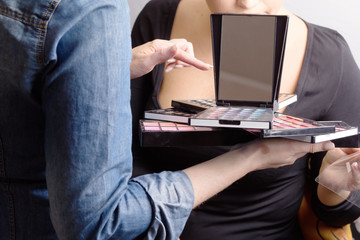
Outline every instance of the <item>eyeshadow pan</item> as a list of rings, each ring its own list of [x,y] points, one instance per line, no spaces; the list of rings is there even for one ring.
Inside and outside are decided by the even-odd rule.
[[[166,127],[175,126],[175,123],[169,122],[159,122],[160,126],[162,127]]]
[[[307,122],[303,119],[301,119],[289,116],[281,116],[273,119],[273,123],[274,129],[278,129],[295,128],[315,128],[319,126],[319,124],[315,125],[317,124]]]
[[[193,127],[189,126],[178,126],[179,131],[194,131],[195,129]]]
[[[143,122],[144,126],[158,126],[158,123],[156,122],[144,122],[144,124]]]
[[[161,130],[160,127],[152,126],[145,126],[144,130],[145,129],[147,131],[157,131]]]
[[[169,126],[171,127],[163,126],[160,128],[164,131],[177,131],[178,130],[176,126],[173,127]]]

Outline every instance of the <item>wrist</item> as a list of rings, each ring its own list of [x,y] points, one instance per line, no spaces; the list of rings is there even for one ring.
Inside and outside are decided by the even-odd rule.
[[[345,190],[342,190],[336,193],[335,193],[327,188],[319,184],[317,190],[318,198],[322,204],[326,205],[327,206],[335,206],[341,203],[346,200],[347,197],[349,196],[350,192]]]
[[[264,165],[263,156],[260,155],[269,150],[260,142],[262,141],[255,140],[256,141],[249,143],[251,144],[247,144],[239,149],[235,150],[237,151],[235,159],[236,159],[237,163],[237,165],[247,169],[247,172],[250,172],[263,169],[265,168]]]

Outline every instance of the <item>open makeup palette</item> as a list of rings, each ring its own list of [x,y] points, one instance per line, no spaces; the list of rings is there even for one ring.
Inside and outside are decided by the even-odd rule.
[[[287,136],[286,138],[305,142],[316,143],[330,140],[335,143],[335,147],[344,147],[344,148],[348,147],[359,148],[359,137],[358,128],[351,126],[346,123],[342,121],[319,121],[317,122],[323,125],[328,125],[335,126],[335,132],[327,134],[307,135],[299,135]]]
[[[189,124],[190,118],[194,117],[196,113],[201,112],[209,108],[216,106],[216,102],[215,99],[195,99],[193,100],[172,100],[172,106],[173,108],[149,110],[145,111],[144,116],[147,120],[148,119],[167,121]],[[296,101],[297,97],[295,94],[280,94],[279,103],[280,109]]]
[[[268,15],[246,15],[224,14],[212,14],[211,18],[214,65],[215,91],[216,106],[206,109],[190,119],[190,125],[220,127],[244,128],[268,129],[272,128],[272,120],[274,116],[274,112],[279,109],[278,104],[281,72],[287,32],[288,20],[288,16]]]
[[[185,112],[198,113],[207,109],[211,107],[215,107],[216,105],[216,101],[213,97],[212,99],[194,99],[176,100],[172,100],[172,104],[171,104],[174,109],[179,109],[185,111]],[[278,108],[281,109],[297,101],[297,95],[295,94],[281,93],[279,95],[278,104]]]
[[[278,110],[296,101],[298,97],[294,94],[279,94],[283,58],[286,40],[288,21],[288,16],[267,15],[219,14],[212,14],[211,18],[213,52],[214,60],[215,99],[177,100],[172,101],[172,108],[146,111],[144,115],[146,119],[161,120],[150,123],[146,120],[140,122],[142,146],[209,145],[229,145],[252,140],[254,136],[262,138],[283,137],[306,142],[317,142],[336,139],[345,139],[338,145],[344,147],[359,147],[359,136],[357,127],[350,126],[343,122],[321,122],[277,113]],[[167,124],[173,124],[172,128],[161,128]],[[159,124],[154,128],[150,128],[149,124]],[[209,140],[214,142],[209,144]]]

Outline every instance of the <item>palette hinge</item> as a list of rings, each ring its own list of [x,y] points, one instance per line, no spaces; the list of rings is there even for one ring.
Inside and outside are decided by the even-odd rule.
[[[272,104],[259,104],[259,107],[262,108],[268,108],[272,107]]]
[[[273,108],[273,111],[275,111],[279,110],[279,105],[277,100],[274,100],[272,108]]]
[[[221,101],[217,103],[219,104],[217,105],[220,105],[225,107],[229,107],[232,105],[230,103],[222,101]]]
[[[266,108],[273,108],[274,111],[277,111],[278,109],[278,102],[275,100],[274,102],[270,103],[267,102],[267,103],[260,104],[259,107]]]

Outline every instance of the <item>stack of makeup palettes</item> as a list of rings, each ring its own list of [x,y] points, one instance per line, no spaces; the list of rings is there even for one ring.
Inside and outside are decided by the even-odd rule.
[[[223,121],[213,118],[209,121],[195,121],[201,117],[208,109],[217,108],[215,99],[198,99],[194,100],[172,100],[172,108],[145,111],[143,120],[140,120],[140,138],[141,146],[146,147],[194,146],[227,146],[250,141],[256,138],[265,138],[280,137],[292,139],[305,142],[315,143],[330,140],[334,142],[337,147],[359,147],[359,135],[357,127],[350,126],[342,121],[315,121],[308,119],[295,117],[275,112],[271,122],[267,127],[256,121],[252,115],[258,116],[247,108],[241,110],[247,114],[250,119],[250,127],[241,126],[242,121]],[[279,99],[279,110],[298,100],[295,94],[280,94]]]

